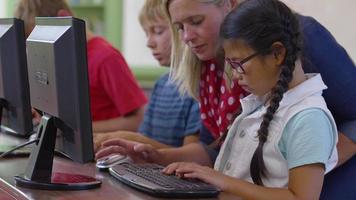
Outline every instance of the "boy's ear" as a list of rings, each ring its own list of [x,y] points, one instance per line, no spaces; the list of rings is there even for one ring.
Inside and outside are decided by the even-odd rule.
[[[63,9],[59,10],[57,13],[57,17],[61,17],[72,16],[72,13],[70,11]]]

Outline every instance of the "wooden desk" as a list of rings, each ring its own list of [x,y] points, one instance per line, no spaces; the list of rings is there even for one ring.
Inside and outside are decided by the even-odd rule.
[[[87,175],[94,177],[102,181],[102,184],[100,188],[90,190],[74,191],[54,191],[36,190],[18,187],[15,186],[14,175],[24,173],[27,163],[28,158],[11,158],[0,160],[0,178],[16,188],[25,195],[28,199],[41,200],[81,200],[79,199],[92,200],[100,199],[107,200],[152,200],[163,199],[151,196],[133,189],[119,182],[107,172],[104,172],[97,170],[94,163],[82,164],[76,163],[64,158],[56,157],[54,161],[53,171],[58,172],[63,172]],[[221,194],[218,199],[237,199],[237,197],[226,194]],[[0,143],[10,140],[4,140],[3,136],[0,136]],[[18,140],[20,139],[16,138],[14,139]],[[0,184],[3,184],[0,180]]]

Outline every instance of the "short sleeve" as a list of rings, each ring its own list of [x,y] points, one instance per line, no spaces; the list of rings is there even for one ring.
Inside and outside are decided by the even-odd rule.
[[[157,99],[158,92],[159,84],[160,78],[154,85],[153,90],[152,88],[150,99],[148,104],[144,113],[144,118],[137,131],[149,137],[152,135],[152,120],[153,122],[152,116],[154,116],[155,106],[156,108],[156,103],[155,99]]]
[[[169,78],[169,74],[165,74],[157,81],[151,95],[149,104],[145,113],[144,119],[140,126],[139,131],[146,136],[166,144],[179,147],[183,145],[185,136],[191,135],[199,133],[201,126],[198,103],[192,98],[188,96],[181,96],[176,86],[168,80]]]
[[[127,64],[123,58],[119,53],[118,56],[113,56],[109,57],[102,63],[100,68],[99,75],[100,81],[106,93],[112,101],[118,111],[121,115],[125,115],[133,111],[142,107],[148,101],[135,79]]]
[[[300,112],[291,118],[288,122],[283,132],[281,140],[279,142],[279,149],[287,161],[289,169],[308,164],[319,163],[326,164],[331,155],[336,142],[336,133],[329,118],[325,112],[317,108],[312,108]]]

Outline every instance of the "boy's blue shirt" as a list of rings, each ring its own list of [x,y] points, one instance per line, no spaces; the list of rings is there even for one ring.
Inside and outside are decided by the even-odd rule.
[[[139,128],[139,132],[149,137],[165,144],[178,147],[183,145],[184,137],[189,135],[196,134],[201,130],[201,123],[199,107],[198,102],[192,98],[187,96],[181,96],[177,88],[174,84],[169,82],[169,75],[165,74],[157,81],[152,92],[149,104],[145,113],[143,122]]]

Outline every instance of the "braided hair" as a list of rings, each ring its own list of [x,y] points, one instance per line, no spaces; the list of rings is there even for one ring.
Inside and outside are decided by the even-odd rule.
[[[277,0],[247,0],[242,3],[226,17],[221,27],[220,34],[223,39],[232,41],[237,40],[242,40],[250,47],[262,56],[269,54],[274,51],[270,48],[274,42],[281,42],[286,50],[286,54],[282,63],[280,75],[276,85],[272,88],[270,96],[270,103],[265,114],[263,116],[263,120],[257,133],[259,141],[258,146],[253,155],[250,166],[250,173],[254,184],[263,185],[261,176],[266,177],[266,169],[263,158],[263,147],[268,137],[268,129],[271,122],[273,120],[274,114],[277,110],[285,92],[288,90],[288,85],[292,79],[295,66],[295,61],[301,56],[302,42],[302,36],[299,27],[299,23],[295,14],[283,3]]]

